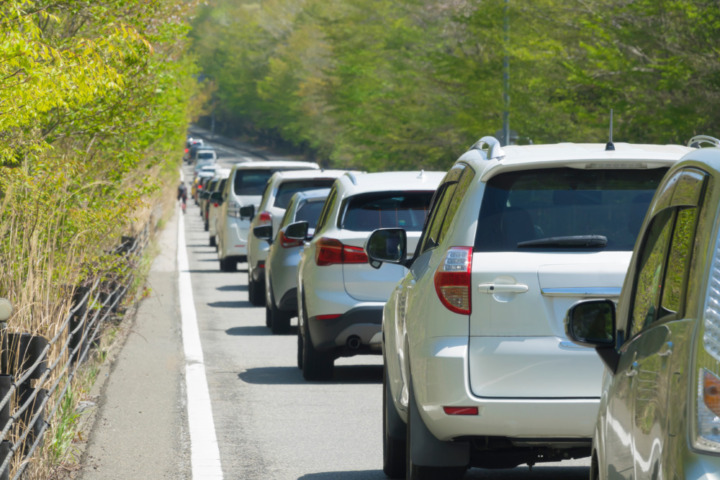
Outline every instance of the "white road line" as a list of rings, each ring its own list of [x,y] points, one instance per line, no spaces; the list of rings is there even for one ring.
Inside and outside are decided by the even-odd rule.
[[[182,325],[182,334],[186,365],[185,374],[189,428],[190,432],[192,476],[193,480],[216,479],[223,479],[219,452],[206,376],[202,349],[197,322],[185,239],[183,214],[180,214],[178,224],[178,252],[177,259],[179,274],[178,283]]]

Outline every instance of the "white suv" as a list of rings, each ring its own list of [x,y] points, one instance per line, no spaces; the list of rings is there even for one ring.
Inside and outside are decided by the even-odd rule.
[[[563,322],[566,310],[578,300],[597,297],[618,298],[639,228],[655,189],[668,168],[691,149],[682,146],[570,144],[501,147],[494,137],[484,137],[457,161],[441,182],[414,258],[406,262],[404,232],[398,229],[374,231],[365,248],[372,263],[389,261],[410,267],[407,276],[397,285],[385,307],[383,319],[384,387],[384,472],[392,478],[457,478],[470,466],[498,468],[588,456],[600,398],[602,364],[591,350],[577,347],[565,336]]]
[[[216,224],[217,229],[216,240],[221,271],[236,271],[237,263],[246,261],[247,251],[247,244],[251,219],[241,215],[240,209],[247,205],[258,205],[267,182],[274,172],[284,170],[300,170],[319,169],[319,165],[313,162],[283,161],[256,161],[235,164],[231,170],[222,195],[222,204]]]
[[[343,174],[345,170],[307,170],[303,171],[281,171],[274,173],[268,181],[264,191],[257,212],[253,206],[245,207],[251,209],[242,211],[251,217],[250,232],[256,227],[272,225],[272,235],[278,232],[280,223],[287,207],[294,193],[321,188],[329,188],[338,176]],[[247,244],[248,282],[248,291],[249,301],[256,306],[262,306],[265,302],[265,264],[270,243],[250,233]]]
[[[368,263],[363,246],[369,234],[379,227],[405,227],[412,241],[418,240],[431,198],[443,174],[439,172],[416,172],[347,173],[336,180],[322,210],[312,239],[304,250],[298,269],[298,361],[306,380],[324,380],[332,377],[334,360],[339,357],[380,352],[380,330],[382,309],[393,287],[405,274],[405,268],[397,265],[386,265],[379,270],[373,269]],[[287,226],[285,236],[291,239],[305,240],[307,232],[307,221]]]

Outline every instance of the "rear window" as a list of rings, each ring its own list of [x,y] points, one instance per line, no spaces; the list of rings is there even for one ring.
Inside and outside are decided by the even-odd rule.
[[[487,184],[480,212],[474,251],[508,251],[588,249],[598,249],[616,251],[628,251],[633,249],[636,238],[652,197],[666,169],[634,170],[587,170],[561,168],[504,173],[492,178]]]
[[[300,206],[297,211],[295,217],[295,221],[307,221],[310,228],[315,228],[324,204],[324,201],[310,201],[312,202],[307,202]]]
[[[280,184],[273,205],[276,207],[285,209],[289,204],[292,197],[295,193],[321,188],[329,188],[335,180],[334,178],[311,178],[313,179],[293,180],[287,181]]]
[[[234,181],[234,193],[237,195],[262,195],[262,194],[267,182],[274,172],[274,171],[266,169],[258,170],[240,170],[236,170]]]
[[[215,152],[205,151],[202,151],[198,152],[197,157],[200,160],[209,159],[213,159],[215,154],[213,153]]]
[[[352,197],[348,202],[340,227],[352,231],[370,231],[380,228],[400,227],[408,231],[421,231],[425,220],[430,201],[434,192],[384,192],[380,193],[363,194]]]

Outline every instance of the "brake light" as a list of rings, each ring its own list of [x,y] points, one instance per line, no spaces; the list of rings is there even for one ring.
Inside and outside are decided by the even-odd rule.
[[[436,292],[443,305],[451,311],[457,313],[467,315],[471,314],[471,281],[472,247],[450,247],[446,253],[434,276],[434,281]]]
[[[271,213],[267,211],[262,211],[258,216],[258,222],[257,226],[261,226],[270,225],[272,222],[272,217]]]
[[[448,415],[478,415],[479,411],[478,407],[465,407],[443,406],[444,413]]]
[[[319,239],[316,245],[316,251],[315,258],[317,266],[326,266],[336,264],[360,264],[367,263],[368,259],[362,247],[351,246],[342,244],[339,240],[324,237]]]
[[[289,239],[291,238],[286,237],[285,232],[281,230],[279,236],[280,244],[282,248],[289,248],[301,246],[303,245],[303,240]]]

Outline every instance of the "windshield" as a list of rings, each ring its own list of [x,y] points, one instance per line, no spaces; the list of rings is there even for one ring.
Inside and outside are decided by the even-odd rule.
[[[481,207],[474,251],[513,251],[587,249],[599,249],[617,251],[631,251],[652,197],[666,169],[636,170],[585,170],[566,168],[521,171],[497,175],[488,182]]]
[[[418,231],[422,230],[430,201],[434,192],[381,192],[383,193],[362,194],[351,198],[340,226],[346,230],[357,231],[372,231],[379,228],[399,227],[409,231]]]

